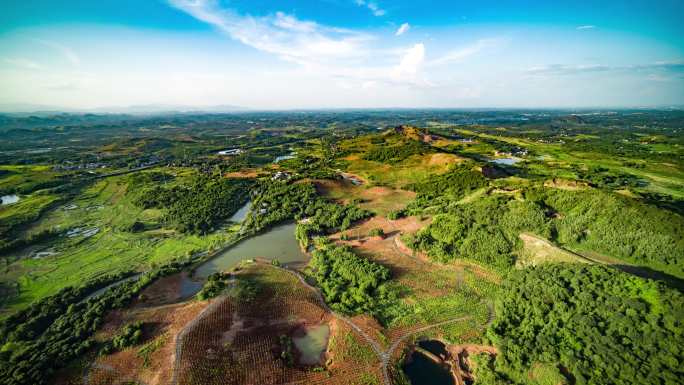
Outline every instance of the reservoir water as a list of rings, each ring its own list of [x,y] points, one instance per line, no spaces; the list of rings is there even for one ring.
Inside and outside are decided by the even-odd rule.
[[[402,369],[411,382],[411,385],[454,385],[455,383],[454,379],[450,372],[446,367],[435,362],[423,354],[417,351],[414,351],[407,363],[405,363]]]
[[[512,165],[522,160],[520,159],[510,157],[512,158],[504,158],[494,159],[490,161],[493,163],[505,165]]]
[[[304,262],[308,260],[308,256],[302,251],[294,234],[296,225],[295,222],[277,226],[266,232],[244,240],[240,242],[199,266],[196,270],[194,276],[196,278],[206,279],[210,275],[215,272],[227,270],[237,265],[240,261],[255,258],[261,258],[270,260],[277,259],[280,263]]]
[[[285,155],[277,156],[274,161],[274,163],[277,163],[283,160],[291,159],[295,158],[295,155],[293,154],[288,154],[290,155]]]
[[[249,201],[242,207],[231,217],[228,219],[232,222],[242,222],[246,217],[249,212],[249,210],[251,207],[251,201]]]
[[[19,196],[15,194],[11,194],[13,195],[5,195],[1,197],[0,198],[0,205],[7,205],[15,203],[19,201]]]
[[[299,362],[305,365],[313,365],[321,363],[323,353],[327,348],[330,329],[326,324],[305,329],[303,335],[299,336],[293,337],[294,344],[301,354]]]

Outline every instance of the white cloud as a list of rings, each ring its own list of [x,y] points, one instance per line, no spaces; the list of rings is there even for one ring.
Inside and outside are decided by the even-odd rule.
[[[28,59],[22,58],[3,58],[3,62],[22,69],[34,70],[43,69],[42,65],[34,61]]]
[[[589,30],[594,29],[597,27],[594,25],[584,25],[576,27],[577,30]]]
[[[367,8],[371,11],[374,16],[384,16],[386,13],[386,11],[379,7],[379,5],[375,2],[371,0],[370,1],[366,0],[356,0],[356,4]]]
[[[241,15],[232,10],[219,8],[216,2],[208,0],[170,0],[172,5],[196,18],[209,24],[243,44],[303,66],[312,75],[332,78],[343,88],[354,87],[367,88],[372,84],[386,84],[420,86],[428,85],[420,73],[425,60],[425,46],[421,43],[405,49],[373,49],[370,43],[375,40],[374,36],[361,32],[322,25],[312,21],[301,20],[292,15],[278,12],[271,16],[257,17]]]
[[[59,53],[68,61],[75,66],[79,66],[81,61],[79,56],[70,48],[64,45],[51,41],[38,39],[34,39],[35,42],[53,49]]]
[[[554,64],[534,67],[527,69],[527,73],[533,75],[575,75],[580,74],[601,72],[622,71],[634,72],[653,71],[684,72],[684,60],[675,60],[673,61],[661,61],[652,63],[629,65],[613,66],[593,64],[589,65],[572,65]]]
[[[409,23],[403,23],[397,30],[395,33],[395,36],[399,36],[407,32],[410,28],[410,27]]]
[[[284,59],[306,65],[314,65],[341,59],[347,59],[358,58],[364,54],[363,44],[371,38],[366,34],[343,29],[323,26],[315,22],[298,20],[295,16],[277,12],[274,16],[256,17],[240,15],[233,11],[219,8],[215,2],[207,0],[171,0],[172,5],[196,18],[209,24],[244,44],[265,52],[277,55]]]

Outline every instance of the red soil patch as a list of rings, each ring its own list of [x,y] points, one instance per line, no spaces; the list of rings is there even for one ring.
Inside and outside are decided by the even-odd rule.
[[[138,381],[148,385],[161,385],[170,383],[175,355],[175,338],[182,328],[198,314],[208,304],[205,302],[193,302],[146,309],[133,309],[126,311],[116,312],[110,315],[100,335],[107,334],[113,335],[125,325],[137,321],[143,321],[145,333],[143,344],[118,352],[97,358],[89,371],[89,385],[109,385],[124,384],[131,381]],[[157,346],[145,357],[139,350],[148,343]]]
[[[315,292],[306,287],[292,274],[265,264],[255,263],[240,270],[237,274],[258,283],[260,289],[256,297],[248,302],[233,298],[220,299],[192,325],[182,343],[179,376],[181,384],[278,384],[287,383],[310,384],[346,384],[362,374],[375,371],[374,362],[360,364],[341,359],[340,353],[329,343],[326,358],[319,366],[326,367],[326,371],[313,371],[311,367],[298,366],[288,367],[280,357],[282,351],[281,336],[293,336],[306,327],[328,323],[331,327],[330,341],[340,341],[340,333],[350,333],[348,325],[338,322],[321,305]],[[299,353],[295,350],[294,354],[295,360]]]
[[[246,169],[241,171],[224,173],[224,177],[229,178],[254,178],[258,177],[260,173],[259,170],[255,169]]]

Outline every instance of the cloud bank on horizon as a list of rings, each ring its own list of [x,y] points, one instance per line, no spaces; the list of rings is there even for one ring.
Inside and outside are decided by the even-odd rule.
[[[421,5],[410,1],[333,0],[264,2],[203,0],[131,1],[104,1],[98,6],[85,9],[69,2],[53,2],[29,13],[33,1],[11,4],[0,21],[0,71],[0,104],[26,103],[75,108],[85,108],[147,104],[176,104],[202,106],[229,104],[261,109],[360,107],[520,107],[660,106],[684,104],[684,29],[676,17],[684,8],[679,2],[632,2],[617,14],[609,1],[594,5],[591,14],[575,2],[499,6],[481,2],[455,5],[447,1]]]

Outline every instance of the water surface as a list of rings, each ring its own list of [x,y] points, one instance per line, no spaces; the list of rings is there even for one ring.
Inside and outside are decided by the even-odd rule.
[[[195,273],[195,277],[205,279],[214,272],[225,271],[235,266],[242,260],[257,258],[262,258],[271,260],[276,259],[282,263],[299,262],[304,262],[308,260],[308,256],[302,251],[294,235],[296,224],[291,223],[277,226],[265,233],[246,239],[199,266]]]
[[[11,194],[13,195],[7,195],[0,197],[0,204],[2,205],[6,205],[15,203],[19,201],[19,196],[15,194]]]
[[[436,340],[423,340],[418,342],[418,346],[439,357],[445,357],[447,354],[446,345],[440,341]]]
[[[295,155],[293,154],[288,154],[290,155],[285,155],[277,156],[274,161],[274,163],[277,163],[283,160],[291,159],[295,158]]]
[[[310,328],[307,328],[302,336],[297,337],[293,337],[294,344],[301,354],[299,361],[301,364],[308,365],[313,365],[321,363],[323,354],[327,348],[330,330],[328,326],[325,324]]]
[[[238,210],[233,216],[229,218],[230,221],[235,222],[242,222],[246,217],[248,213],[251,206],[251,201],[248,201],[245,205]]]
[[[495,159],[491,161],[493,163],[505,165],[512,165],[520,161],[521,159],[509,157],[510,158],[503,158]]]
[[[449,370],[445,367],[435,362],[418,351],[414,351],[411,356],[410,362],[405,364],[402,369],[411,382],[411,385],[455,385],[454,379]]]

